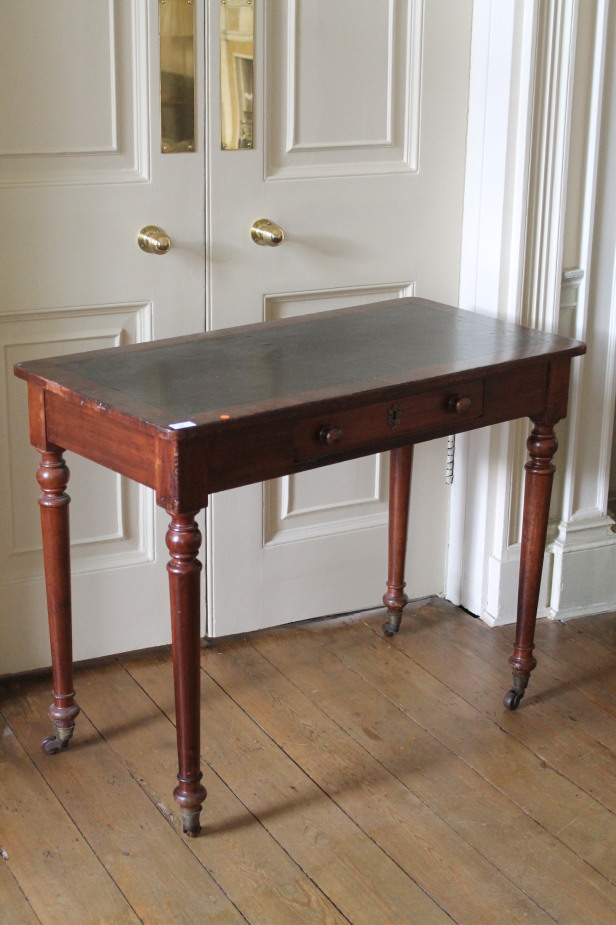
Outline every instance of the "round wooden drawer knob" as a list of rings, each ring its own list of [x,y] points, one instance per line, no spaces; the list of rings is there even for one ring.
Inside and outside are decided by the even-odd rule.
[[[333,426],[324,426],[319,433],[319,441],[329,446],[335,445],[341,442],[343,438],[343,431],[339,427]]]
[[[469,411],[472,405],[472,399],[466,396],[453,396],[448,403],[448,407],[451,412],[461,414]]]

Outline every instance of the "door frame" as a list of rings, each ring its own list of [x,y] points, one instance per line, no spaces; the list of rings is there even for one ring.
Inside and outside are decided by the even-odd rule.
[[[589,341],[589,358],[574,366],[567,424],[562,425],[550,532],[548,537],[540,615],[562,619],[613,608],[616,602],[616,540],[606,506],[614,400],[614,376],[605,384],[606,357],[611,369],[616,355],[616,309],[614,294],[613,228],[596,222],[595,211],[598,183],[610,183],[608,169],[602,161],[602,96],[607,78],[606,49],[614,19],[609,0],[596,0],[580,54],[580,73],[576,72],[576,41],[583,33],[579,19],[590,11],[577,0],[558,0],[546,5],[537,0],[521,0],[504,8],[497,0],[475,0],[474,11],[468,154],[460,306]],[[519,562],[519,536],[526,429],[518,423],[475,433],[458,442],[453,493],[446,596],[493,625],[515,621]],[[581,230],[574,272],[563,274],[563,241],[567,221]],[[570,175],[568,171],[575,108],[584,110],[582,149]],[[601,263],[608,234],[612,245],[612,259]],[[588,424],[583,446],[576,423]],[[592,437],[593,448],[586,453],[584,446]]]
[[[530,155],[537,20],[537,0],[525,0],[504,6],[496,0],[474,0],[469,98],[469,114],[459,306],[512,321],[520,321]],[[454,480],[452,486],[449,545],[445,589],[446,598],[490,622],[486,610],[491,548],[508,534],[509,488],[512,478],[509,439],[511,424],[456,437]]]

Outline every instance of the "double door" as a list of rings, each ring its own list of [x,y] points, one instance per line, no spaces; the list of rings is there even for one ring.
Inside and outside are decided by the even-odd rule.
[[[413,294],[456,303],[459,272],[472,0],[371,0],[364,4],[341,0],[325,5],[296,0],[228,0],[224,3],[185,2],[194,17],[194,41],[186,41],[184,0],[165,0],[176,9],[174,82],[185,82],[194,55],[196,141],[193,147],[169,153],[161,126],[159,5],[155,0],[57,1],[51,6],[24,0],[16,8],[4,4],[0,17],[0,61],[5,101],[0,122],[1,292],[2,389],[3,525],[0,548],[0,674],[49,664],[37,505],[36,455],[28,443],[25,389],[11,374],[12,362],[285,316]],[[387,459],[376,457],[213,497],[207,516],[207,632],[216,635],[375,605],[385,585]],[[87,462],[70,457],[76,659],[168,642],[165,513],[157,510],[149,492]],[[448,511],[443,442],[418,448],[411,516],[422,527],[411,531],[408,593],[413,597],[443,590]],[[221,78],[232,67],[242,105],[237,150],[230,147]],[[137,245],[138,231],[147,224],[162,227],[172,241],[165,256],[144,253]],[[282,227],[286,237],[278,247],[256,245],[250,227],[263,217]]]

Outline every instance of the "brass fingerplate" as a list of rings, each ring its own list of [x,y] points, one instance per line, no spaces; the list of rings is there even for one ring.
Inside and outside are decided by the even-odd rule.
[[[161,131],[161,153],[184,153],[195,151],[195,0],[159,0],[160,73]]]
[[[254,10],[255,0],[220,0],[220,90],[221,112],[221,149],[226,150],[251,149],[254,144],[253,116],[254,80]]]

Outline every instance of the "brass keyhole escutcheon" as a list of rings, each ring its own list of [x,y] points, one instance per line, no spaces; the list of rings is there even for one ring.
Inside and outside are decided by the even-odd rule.
[[[393,405],[388,412],[388,424],[390,428],[395,429],[400,423],[402,416],[402,411],[398,405]]]
[[[266,219],[261,219],[254,222],[251,228],[251,236],[253,241],[260,246],[268,246],[275,247],[281,244],[284,239],[284,232],[282,228],[270,220]]]
[[[162,255],[166,254],[171,248],[171,240],[164,230],[154,225],[148,225],[141,229],[138,235],[137,241],[141,249],[147,253]]]

